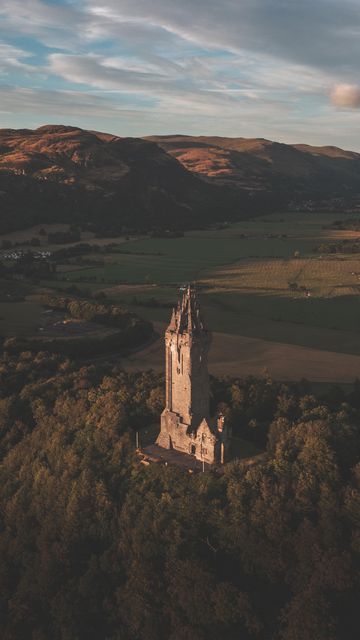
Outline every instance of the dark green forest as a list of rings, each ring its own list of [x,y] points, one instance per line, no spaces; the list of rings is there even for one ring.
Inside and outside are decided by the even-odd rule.
[[[158,421],[163,404],[163,378],[152,372],[127,374],[118,367],[104,365],[80,367],[64,356],[27,352],[18,355],[4,354],[0,361],[0,435],[1,468],[0,577],[1,612],[0,635],[3,640],[271,640],[352,640],[358,638],[360,521],[360,385],[357,381],[347,395],[338,387],[317,398],[307,383],[282,385],[269,379],[211,380],[213,409],[222,409],[235,434],[267,449],[267,458],[253,465],[234,460],[219,471],[191,474],[173,467],[140,465],[134,451],[134,431]]]

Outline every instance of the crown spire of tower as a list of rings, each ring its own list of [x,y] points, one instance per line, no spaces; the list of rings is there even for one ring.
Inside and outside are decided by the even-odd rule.
[[[189,283],[182,291],[182,296],[178,303],[177,308],[173,310],[173,311],[168,330],[180,333],[186,333],[184,332],[192,333],[198,331],[206,330],[205,329],[200,313],[197,301],[195,287]]]

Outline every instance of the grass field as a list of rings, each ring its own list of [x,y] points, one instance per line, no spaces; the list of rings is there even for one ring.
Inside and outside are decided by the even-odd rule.
[[[221,230],[188,231],[184,238],[165,239],[145,238],[125,243],[114,252],[106,255],[104,266],[68,270],[61,275],[65,282],[76,283],[80,286],[101,287],[112,297],[130,303],[135,294],[140,303],[154,297],[160,302],[176,301],[178,285],[194,280],[201,290],[202,302],[208,322],[215,331],[265,339],[347,353],[360,353],[359,329],[360,325],[360,263],[356,256],[320,256],[315,248],[324,241],[360,237],[357,232],[332,229],[331,224],[340,214],[305,214],[274,215],[242,222]],[[169,309],[140,307],[139,312],[153,321],[166,321]]]
[[[360,374],[360,355],[356,355],[326,351],[284,343],[232,334],[213,332],[213,337],[209,359],[209,372],[216,376],[235,376],[245,377],[249,375],[261,376],[265,373],[271,375],[274,379],[288,381],[306,378],[316,383],[323,383],[334,384],[340,382],[350,384]],[[124,362],[126,368],[132,371],[139,371],[150,368],[159,371],[163,371],[164,365],[164,352],[163,335],[166,323],[155,323],[159,338],[156,342],[132,355]]]
[[[252,369],[251,359],[243,357],[242,349],[255,348],[254,339],[260,341],[256,348],[262,355],[263,367],[270,365],[279,373],[284,371],[284,357],[287,370],[294,372],[294,359],[301,358],[301,372],[306,376],[306,371],[316,379],[328,379],[329,360],[326,352],[360,355],[360,261],[356,255],[319,255],[316,248],[321,242],[360,238],[359,232],[334,229],[330,224],[342,214],[320,214],[298,213],[267,216],[239,223],[220,230],[203,230],[187,232],[183,238],[141,238],[122,241],[111,253],[96,253],[85,256],[91,260],[102,260],[104,264],[93,265],[59,264],[57,281],[42,282],[41,286],[60,290],[74,284],[90,292],[103,290],[110,301],[126,303],[140,315],[152,321],[165,323],[169,316],[169,304],[176,304],[179,286],[189,281],[197,284],[206,321],[213,331],[221,335],[226,359],[218,358],[217,373],[236,372],[227,338],[233,339],[237,364],[241,359]],[[348,372],[360,371],[357,362],[337,359],[335,375],[339,380],[348,379]],[[318,354],[283,351],[278,345],[312,348]],[[1,314],[0,328],[4,323],[11,327],[11,315]],[[276,352],[283,359],[280,369],[276,363]],[[153,306],[152,299],[157,300],[158,306]],[[314,365],[314,357],[321,365]],[[245,346],[241,339],[249,340]]]
[[[337,237],[355,237],[359,235],[352,231],[335,231],[325,228],[339,215],[290,214],[282,222],[275,216],[239,223],[223,230],[209,230],[188,232],[183,238],[162,239],[148,237],[123,243],[121,247],[105,256],[105,266],[99,266],[68,269],[64,277],[71,282],[95,282],[103,284],[114,284],[118,283],[171,285],[201,279],[203,271],[250,259],[262,261],[274,259],[289,259],[296,255],[307,258],[315,255],[315,246],[326,240],[333,240]],[[87,257],[98,259],[98,253]]]
[[[125,243],[121,249],[106,256],[106,264],[102,267],[90,267],[67,272],[66,276],[69,281],[80,282],[94,281],[108,284],[123,283],[133,283],[176,284],[199,279],[203,269],[229,264],[247,258],[290,258],[296,251],[303,255],[309,255],[313,253],[316,237],[300,235],[298,229],[290,236],[287,224],[286,238],[275,237],[269,238],[264,235],[279,233],[272,231],[270,226],[261,232],[256,228],[250,235],[250,229],[242,222],[242,226],[234,225],[230,230],[194,232],[187,233],[184,238],[163,239],[159,238],[146,238]],[[95,259],[99,256],[95,254],[88,257]],[[321,228],[317,230],[321,235]],[[242,236],[248,233],[248,237]]]
[[[330,297],[359,294],[360,290],[360,260],[355,256],[317,256],[319,257],[278,259],[247,260],[216,268],[201,278],[201,283],[212,287],[229,291],[247,290],[261,294],[273,291],[280,295],[296,299],[305,295],[301,288],[305,288],[311,297]],[[296,285],[296,289],[291,289],[290,283]]]

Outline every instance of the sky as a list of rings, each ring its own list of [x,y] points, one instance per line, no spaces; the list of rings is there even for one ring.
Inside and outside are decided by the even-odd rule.
[[[291,143],[302,142],[317,145],[334,145],[360,151],[360,0],[0,0],[0,128],[35,128],[44,124],[65,124],[106,131],[122,136],[140,136],[152,134],[177,134],[259,137]]]

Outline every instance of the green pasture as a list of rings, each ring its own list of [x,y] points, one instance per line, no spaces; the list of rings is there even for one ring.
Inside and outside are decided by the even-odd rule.
[[[333,298],[286,298],[278,296],[274,293],[266,295],[231,293],[224,292],[215,294],[204,292],[202,298],[207,324],[215,331],[240,335],[319,349],[355,354],[360,354],[360,341],[359,337],[360,321],[360,299],[356,296],[348,296]]]
[[[176,302],[178,285],[190,281],[197,281],[202,298],[202,304],[209,324],[213,330],[326,349],[358,353],[358,338],[360,323],[360,262],[356,256],[321,256],[315,250],[316,246],[327,239],[336,240],[338,232],[329,225],[342,214],[299,214],[274,215],[242,222],[220,230],[204,230],[188,232],[183,238],[166,239],[149,237],[125,243],[115,252],[104,256],[105,266],[82,268],[62,274],[63,284],[75,283],[79,286],[94,288],[103,287],[110,297],[131,304],[134,296],[143,303],[153,297],[160,302]],[[167,320],[170,311],[165,307],[133,306],[134,310],[150,320]],[[115,285],[128,284],[117,291]]]
[[[246,292],[214,291],[200,290],[200,297],[203,314],[207,325],[215,332],[244,336],[326,350],[360,355],[360,300],[358,296],[348,296],[328,298],[302,298],[279,296],[274,290],[266,295]],[[117,296],[118,300],[127,304],[142,317],[152,321],[160,321],[166,323],[169,319],[170,309],[161,307],[131,306],[134,295],[131,290],[127,293],[121,293]],[[170,288],[155,288],[152,295],[161,302],[162,300],[176,303],[177,290]],[[149,301],[149,291],[136,292],[137,300]]]
[[[124,244],[124,251],[107,255],[105,266],[77,268],[61,275],[67,282],[96,282],[109,284],[120,283],[141,283],[174,284],[197,280],[203,269],[231,263],[248,258],[292,257],[297,251],[302,255],[311,255],[315,242],[307,239],[250,238],[232,237],[226,235],[215,237],[204,237],[187,235],[183,238],[169,239],[155,239],[149,238]]]
[[[202,271],[248,259],[290,258],[295,255],[306,257],[313,256],[316,245],[328,238],[334,238],[334,233],[325,228],[340,215],[288,214],[283,218],[274,215],[251,221],[245,221],[220,230],[207,230],[187,232],[183,238],[152,238],[148,237],[123,243],[121,248],[110,254],[106,254],[104,266],[92,266],[68,270],[60,275],[66,282],[112,284],[126,283],[133,284],[180,284],[184,282],[198,280]],[[89,257],[98,258],[95,254]]]
[[[331,223],[344,214],[320,214],[298,213],[293,214],[277,214],[241,222],[220,230],[212,229],[187,232],[183,238],[156,238],[144,237],[124,243],[111,253],[88,255],[89,259],[104,261],[104,265],[58,265],[58,281],[42,281],[39,288],[62,290],[73,284],[90,294],[103,289],[109,300],[127,304],[142,317],[154,321],[167,321],[170,311],[163,303],[176,303],[179,285],[193,280],[197,283],[207,321],[212,330],[350,353],[359,353],[358,341],[360,322],[360,261],[357,256],[320,256],[314,248],[326,240],[344,237],[344,233],[331,228]],[[30,321],[22,320],[16,308],[0,312],[0,333],[4,334],[4,327],[33,324],[37,313],[30,303],[28,316]],[[159,307],[147,306],[153,297],[159,302]],[[133,304],[135,296],[140,305]]]

